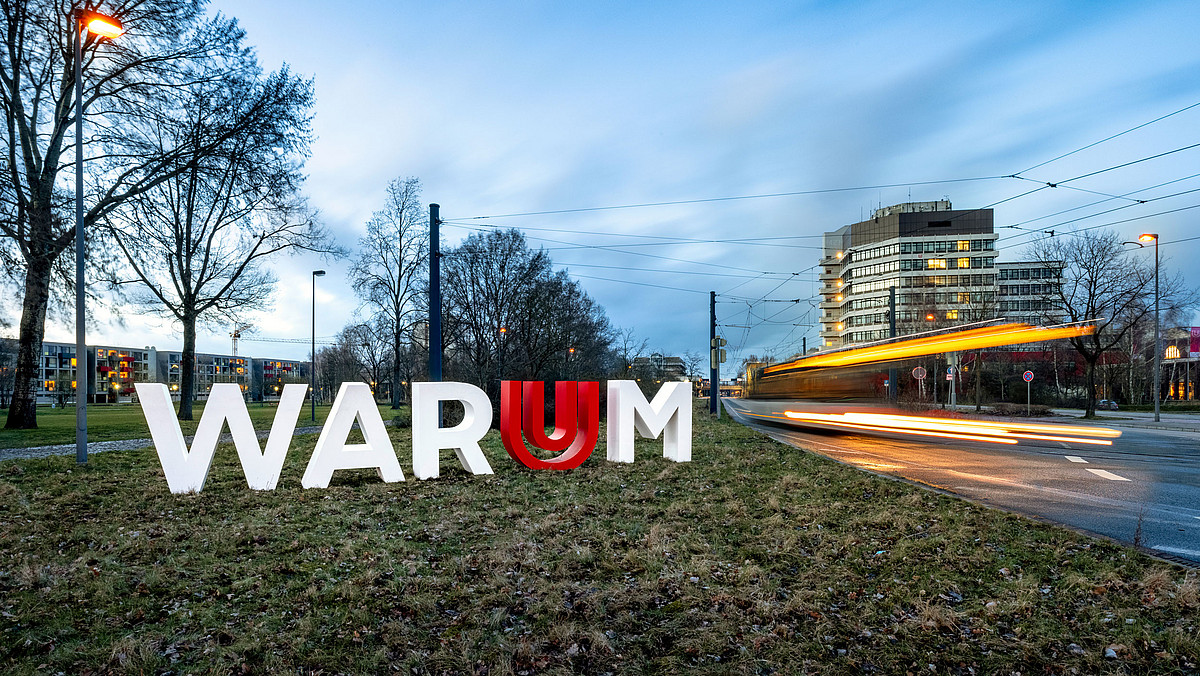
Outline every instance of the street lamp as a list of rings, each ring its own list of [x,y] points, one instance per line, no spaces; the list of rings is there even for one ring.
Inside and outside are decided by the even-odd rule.
[[[1159,235],[1155,233],[1144,233],[1139,236],[1139,242],[1147,243],[1153,241],[1155,250],[1155,337],[1154,360],[1154,422],[1160,422],[1160,392],[1161,350],[1159,306]]]
[[[1140,235],[1137,242],[1122,242],[1122,244],[1132,244],[1145,249],[1145,243],[1153,241],[1155,246],[1155,339],[1153,367],[1154,371],[1154,401],[1155,421],[1160,422],[1160,351],[1161,347],[1160,340],[1159,309],[1159,269],[1158,234],[1145,233]]]
[[[316,423],[315,412],[316,380],[315,327],[315,279],[326,274],[324,270],[314,270],[312,273],[312,316],[311,353],[312,359],[310,371],[310,379],[311,383],[310,387],[311,417],[312,421]]]
[[[76,381],[83,384],[82,388],[76,387],[76,459],[78,464],[87,464],[87,425],[86,402],[87,391],[86,366],[84,262],[85,254],[83,191],[83,140],[82,35],[84,31],[89,31],[102,38],[116,38],[124,33],[120,20],[88,10],[78,10],[73,13],[75,76],[76,217],[75,221],[76,273]],[[83,389],[83,397],[78,393]]]

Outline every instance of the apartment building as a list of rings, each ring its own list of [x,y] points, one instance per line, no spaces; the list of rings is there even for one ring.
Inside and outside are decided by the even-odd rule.
[[[991,209],[954,210],[949,200],[897,204],[875,210],[870,219],[825,233],[819,276],[822,283],[820,334],[822,348],[829,349],[886,338],[890,336],[889,297],[895,289],[897,335],[910,334],[949,324],[967,323],[988,316],[996,301],[996,240]]]
[[[268,400],[278,398],[286,384],[309,383],[309,363],[291,360],[251,358],[251,398],[256,401]]]
[[[239,385],[243,392],[249,392],[252,379],[250,357],[197,353],[195,357],[193,395],[198,399],[204,399],[215,383],[233,383]],[[177,397],[182,383],[181,352],[159,352],[157,366],[157,382],[166,383],[173,397]]]
[[[134,348],[111,346],[89,346],[86,351],[84,368],[86,392],[90,403],[112,403],[128,400],[133,393],[133,383],[153,380],[156,351],[153,347]],[[74,403],[78,382],[78,363],[75,344],[43,341],[36,379],[36,395],[38,404]],[[18,343],[15,339],[0,339],[0,403],[7,401],[13,390]]]
[[[1037,325],[1062,323],[1065,319],[1055,299],[1062,284],[1063,265],[1059,263],[1049,264],[1039,262],[997,263],[997,293],[996,314],[1001,317]]]

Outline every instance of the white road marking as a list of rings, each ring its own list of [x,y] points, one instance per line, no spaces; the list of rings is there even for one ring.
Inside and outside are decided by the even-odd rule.
[[[1200,556],[1200,551],[1161,545],[1153,545],[1149,548],[1165,552],[1183,555],[1196,558]]]
[[[1090,472],[1100,477],[1115,481],[1129,481],[1129,479],[1105,470],[1099,469],[1085,468]]]
[[[1065,458],[1074,463],[1082,463],[1087,464],[1087,461],[1080,457],[1076,456],[1065,456]]]

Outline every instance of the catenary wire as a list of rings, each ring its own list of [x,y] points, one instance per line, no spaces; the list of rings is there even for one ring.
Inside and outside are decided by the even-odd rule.
[[[1155,123],[1200,106],[1200,101],[1180,109],[1105,138],[1037,164],[1017,173],[1022,174],[1083,151]]]

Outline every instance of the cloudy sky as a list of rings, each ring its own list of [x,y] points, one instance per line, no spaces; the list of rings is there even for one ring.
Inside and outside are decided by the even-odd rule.
[[[1038,187],[1011,177],[928,185],[919,183],[1021,174],[1036,181],[1055,182],[1200,143],[1200,105],[1033,170],[1033,166],[1200,102],[1200,53],[1195,42],[1200,2],[803,2],[707,3],[441,2],[216,0],[212,8],[238,17],[267,69],[285,64],[315,79],[318,100],[307,191],[328,226],[351,247],[394,177],[417,176],[424,186],[424,201],[441,203],[448,246],[470,234],[466,227],[518,227],[581,281],[619,327],[632,327],[656,349],[671,353],[706,350],[709,290],[723,294],[717,313],[730,342],[732,364],[748,353],[786,355],[816,336],[813,273],[820,233],[857,221],[881,204],[949,198],[957,208],[981,207]],[[1200,241],[1170,243],[1193,235],[1200,209],[1200,154],[1196,147],[1078,181],[997,205],[996,225],[1062,231],[1134,219],[1111,227],[1132,239],[1145,230],[1162,233],[1165,264],[1184,271],[1192,285],[1200,285],[1200,270],[1188,263],[1200,252]],[[298,256],[274,264],[281,280],[273,309],[257,317],[260,338],[308,338],[311,269],[326,268],[316,293],[318,336],[332,336],[353,318],[356,303],[342,263]],[[88,341],[176,348],[181,335],[167,324],[132,318],[124,327],[101,327]],[[898,187],[637,208],[478,219],[486,216],[894,184]],[[248,342],[240,351],[257,356],[304,357],[307,346]],[[1001,231],[1002,260],[1017,260],[1032,234],[1010,227]],[[227,329],[200,336],[200,350],[226,353],[230,346]],[[791,237],[743,244],[670,241]],[[48,339],[72,340],[71,325],[50,325]],[[1083,191],[1148,198],[1185,193],[1142,204]],[[748,303],[763,297],[801,303]]]

